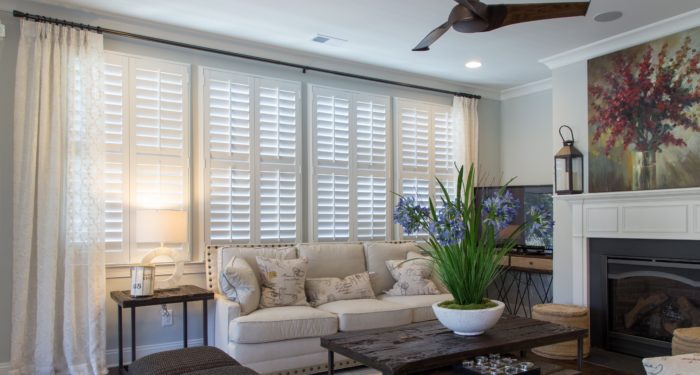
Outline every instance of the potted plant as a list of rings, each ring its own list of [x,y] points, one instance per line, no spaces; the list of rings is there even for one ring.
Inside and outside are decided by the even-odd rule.
[[[427,235],[426,245],[421,247],[423,251],[435,265],[435,271],[454,299],[437,303],[432,306],[438,320],[458,335],[479,335],[497,323],[504,309],[502,302],[485,298],[487,288],[504,269],[499,265],[502,258],[515,247],[515,239],[522,229],[522,225],[510,232],[506,238],[497,238],[498,233],[514,220],[519,203],[506,188],[508,183],[482,202],[475,195],[475,172],[473,164],[465,181],[464,167],[458,168],[458,173],[455,196],[451,197],[443,183],[437,178],[442,194],[440,207],[430,198],[428,207],[421,207],[412,196],[401,196],[394,212],[394,221],[402,226],[406,234],[421,232]]]

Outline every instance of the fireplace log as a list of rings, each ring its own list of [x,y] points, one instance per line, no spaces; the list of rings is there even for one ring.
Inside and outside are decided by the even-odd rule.
[[[641,316],[656,308],[667,301],[669,297],[663,293],[655,293],[645,298],[639,298],[635,306],[629,311],[624,315],[624,320],[625,326],[628,330],[635,325],[640,317]]]

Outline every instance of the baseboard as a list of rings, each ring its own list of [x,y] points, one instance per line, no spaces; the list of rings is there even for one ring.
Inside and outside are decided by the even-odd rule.
[[[5,363],[0,363],[0,375],[7,375],[9,374],[10,364],[9,362],[3,362]]]
[[[137,359],[150,354],[170,350],[178,349],[182,348],[182,341],[177,341],[157,344],[136,346],[136,357]],[[118,348],[113,349],[108,349],[106,352],[106,360],[108,368],[117,367],[118,365]],[[126,364],[131,363],[131,346],[129,345],[124,347],[124,363]],[[200,346],[204,343],[202,338],[196,339],[188,340],[188,347]],[[0,364],[0,375],[6,375],[8,370],[3,372],[2,364]],[[9,370],[9,362],[8,365],[7,363]]]

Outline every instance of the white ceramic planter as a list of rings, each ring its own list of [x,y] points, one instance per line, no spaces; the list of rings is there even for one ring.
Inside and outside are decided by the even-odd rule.
[[[432,305],[433,310],[438,320],[446,327],[454,331],[455,334],[467,336],[474,336],[482,334],[497,323],[503,313],[505,305],[501,301],[491,300],[497,304],[497,306],[485,309],[477,310],[460,310],[444,308],[439,306],[439,302]]]

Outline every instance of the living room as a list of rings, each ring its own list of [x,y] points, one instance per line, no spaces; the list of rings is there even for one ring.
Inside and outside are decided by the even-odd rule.
[[[253,2],[210,0],[198,3],[182,1],[0,0],[0,174],[0,265],[0,358],[0,374],[49,373],[185,373],[218,370],[222,373],[297,374],[332,372],[413,373],[447,369],[464,373],[482,361],[499,362],[498,372],[528,364],[540,373],[700,373],[700,305],[699,255],[700,225],[700,5],[696,0],[555,2],[463,0]],[[489,327],[451,328],[447,300],[461,306],[470,323],[494,320]],[[181,352],[183,345],[201,350],[208,345],[222,352]],[[469,342],[484,342],[482,349],[464,349]],[[516,335],[510,324],[530,327]],[[465,257],[461,264],[448,261],[454,254]]]

